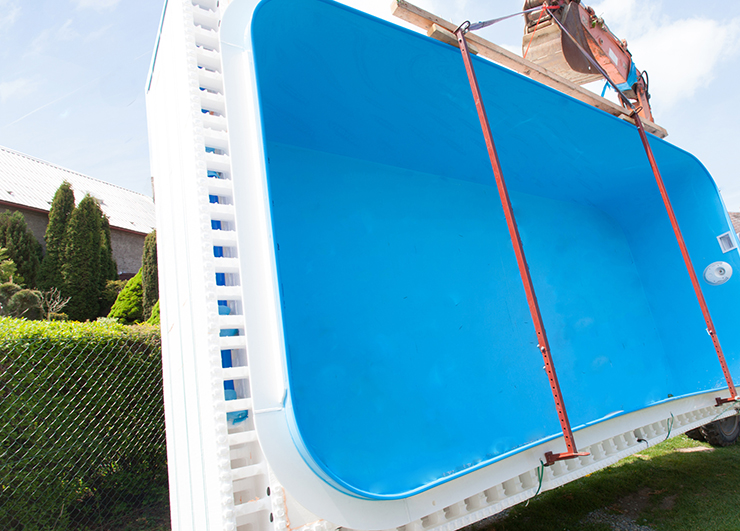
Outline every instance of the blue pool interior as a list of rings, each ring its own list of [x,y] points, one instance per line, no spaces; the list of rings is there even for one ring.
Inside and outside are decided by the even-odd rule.
[[[336,488],[368,498],[398,498],[411,495],[560,434],[559,425],[459,50],[331,2],[267,0],[258,7],[251,24],[285,343],[293,437],[309,465]],[[635,127],[486,61],[474,61],[543,316],[571,423],[576,428],[663,401],[725,386],[722,373]],[[706,265],[722,259],[740,272],[738,251],[723,253],[715,237],[731,229],[715,186],[704,167],[691,155],[655,137],[650,140],[699,276]],[[733,376],[740,374],[740,347],[736,333],[740,287],[737,272],[726,285],[702,286]]]

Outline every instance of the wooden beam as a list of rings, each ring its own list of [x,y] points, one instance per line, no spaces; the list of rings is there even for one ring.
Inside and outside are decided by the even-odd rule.
[[[495,44],[472,33],[467,33],[466,38],[469,43],[475,45],[479,55],[548,86],[581,101],[634,124],[633,120],[628,115],[626,109],[579,86],[558,75],[543,68]],[[391,7],[393,15],[424,30],[431,36],[443,35],[441,31],[435,31],[434,27],[453,33],[459,26],[411,4],[405,0],[394,0]],[[646,130],[658,137],[665,138],[668,134],[664,128],[652,122],[642,120]],[[447,38],[439,38],[443,42],[448,42]]]
[[[427,30],[427,36],[431,37],[451,45],[459,48],[459,44],[456,36],[450,31],[436,24],[432,24]],[[468,43],[468,49],[471,54],[476,55],[479,53],[477,48],[473,43]]]

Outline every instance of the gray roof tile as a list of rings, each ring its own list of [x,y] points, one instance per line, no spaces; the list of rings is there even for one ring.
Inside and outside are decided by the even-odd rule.
[[[65,179],[72,185],[77,203],[88,193],[99,200],[103,211],[109,217],[110,226],[140,233],[148,233],[155,228],[155,210],[153,200],[148,196],[63,168],[10,149],[0,146],[0,201],[37,209],[48,211],[55,192]]]
[[[732,212],[728,212],[729,215],[736,233],[740,233],[740,213]]]

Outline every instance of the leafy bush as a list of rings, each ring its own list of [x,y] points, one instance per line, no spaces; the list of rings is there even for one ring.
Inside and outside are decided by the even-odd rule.
[[[133,324],[141,321],[143,316],[142,299],[142,276],[140,270],[136,275],[127,282],[124,288],[119,294],[108,316],[116,319],[120,322],[126,324]]]
[[[128,327],[109,321],[79,323],[68,321],[29,321],[0,317],[0,434],[0,529],[9,531],[98,529],[103,520],[124,514],[143,505],[166,499],[167,479],[159,330],[151,326]]]

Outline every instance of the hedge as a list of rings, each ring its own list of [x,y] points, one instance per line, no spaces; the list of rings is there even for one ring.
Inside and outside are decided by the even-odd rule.
[[[0,317],[0,454],[0,529],[28,531],[46,529],[91,529],[141,506],[166,499],[167,479],[159,329],[149,326],[127,327],[108,320],[86,323],[62,321],[32,321]]]

